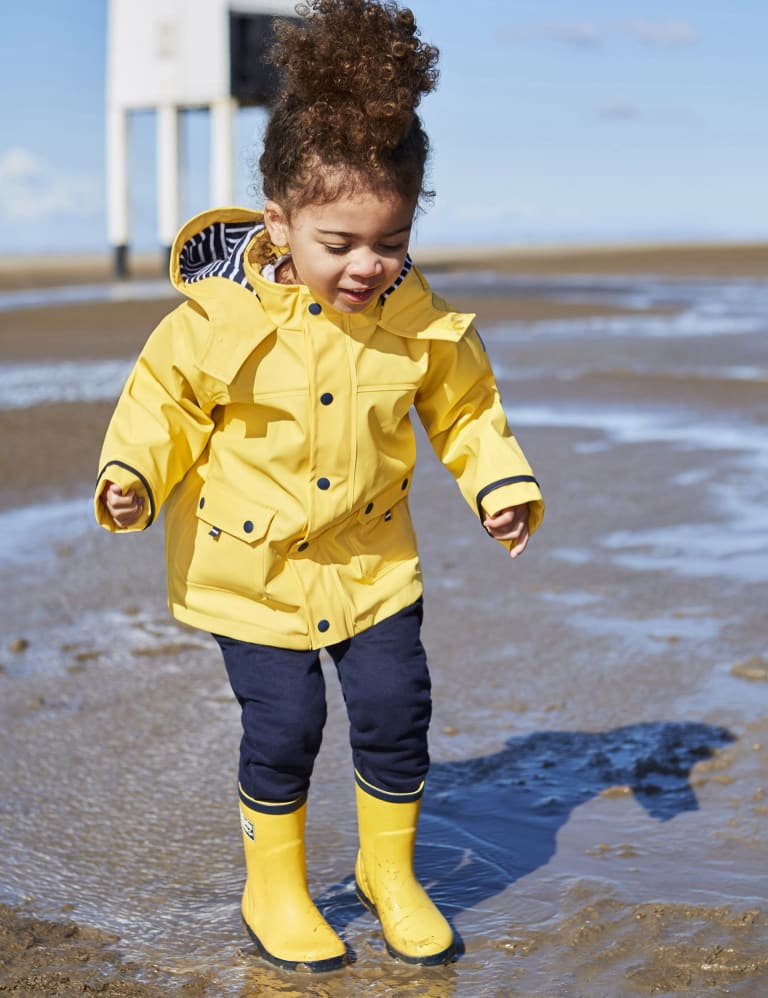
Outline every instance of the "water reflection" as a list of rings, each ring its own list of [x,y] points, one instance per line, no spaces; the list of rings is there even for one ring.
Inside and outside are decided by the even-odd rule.
[[[0,312],[30,308],[49,307],[71,304],[159,300],[176,297],[175,293],[165,278],[143,280],[119,281],[91,284],[81,284],[0,291]]]

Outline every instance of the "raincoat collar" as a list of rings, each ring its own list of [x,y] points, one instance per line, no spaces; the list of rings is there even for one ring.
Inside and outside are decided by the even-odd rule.
[[[314,299],[305,285],[280,285],[263,277],[258,266],[248,258],[256,240],[267,238],[262,212],[234,207],[206,211],[192,218],[177,235],[171,254],[170,278],[176,288],[204,308],[213,326],[211,339],[202,363],[209,373],[221,376],[237,370],[254,346],[277,328],[300,331],[305,327],[308,307]],[[453,312],[440,300],[435,300],[425,278],[408,257],[399,277],[377,302],[361,313],[345,314],[324,305],[324,315],[341,328],[377,325],[389,332],[407,338],[459,341],[471,324],[475,315]],[[236,320],[247,309],[248,337],[242,336],[242,321]]]

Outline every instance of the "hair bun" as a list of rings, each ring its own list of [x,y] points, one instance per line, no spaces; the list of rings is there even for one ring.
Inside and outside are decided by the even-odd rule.
[[[279,22],[273,60],[281,71],[281,100],[299,114],[305,128],[325,144],[329,136],[336,135],[344,147],[356,149],[384,150],[396,147],[410,131],[421,96],[433,90],[438,80],[437,62],[439,54],[436,48],[422,42],[412,12],[393,3],[370,0],[311,0],[296,7],[303,23]]]

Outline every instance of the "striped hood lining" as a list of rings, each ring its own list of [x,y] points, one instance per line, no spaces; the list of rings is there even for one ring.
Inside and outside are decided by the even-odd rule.
[[[248,223],[217,222],[208,226],[193,236],[182,246],[179,257],[181,277],[186,284],[191,284],[209,277],[223,277],[241,285],[255,294],[255,290],[249,281],[245,271],[245,252],[252,239],[266,228],[263,223],[252,225]],[[414,264],[411,257],[407,254],[401,273],[392,284],[379,298],[382,304],[402,283]]]
[[[254,236],[265,229],[264,224],[232,223],[218,222],[210,225],[189,239],[182,247],[179,258],[181,275],[184,283],[194,283],[209,277],[224,277],[254,291],[245,273],[244,259],[245,251]]]

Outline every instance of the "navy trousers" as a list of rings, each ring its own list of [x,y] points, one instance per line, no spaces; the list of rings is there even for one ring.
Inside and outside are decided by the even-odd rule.
[[[358,775],[377,796],[400,800],[418,796],[429,765],[427,735],[431,714],[431,684],[420,632],[423,614],[421,599],[412,605],[354,637],[326,648],[335,664],[347,710],[353,762]],[[247,803],[287,804],[305,799],[327,714],[325,687],[319,651],[297,651],[249,643],[214,634],[220,646],[232,689],[240,705],[243,731],[240,749],[239,783]]]

